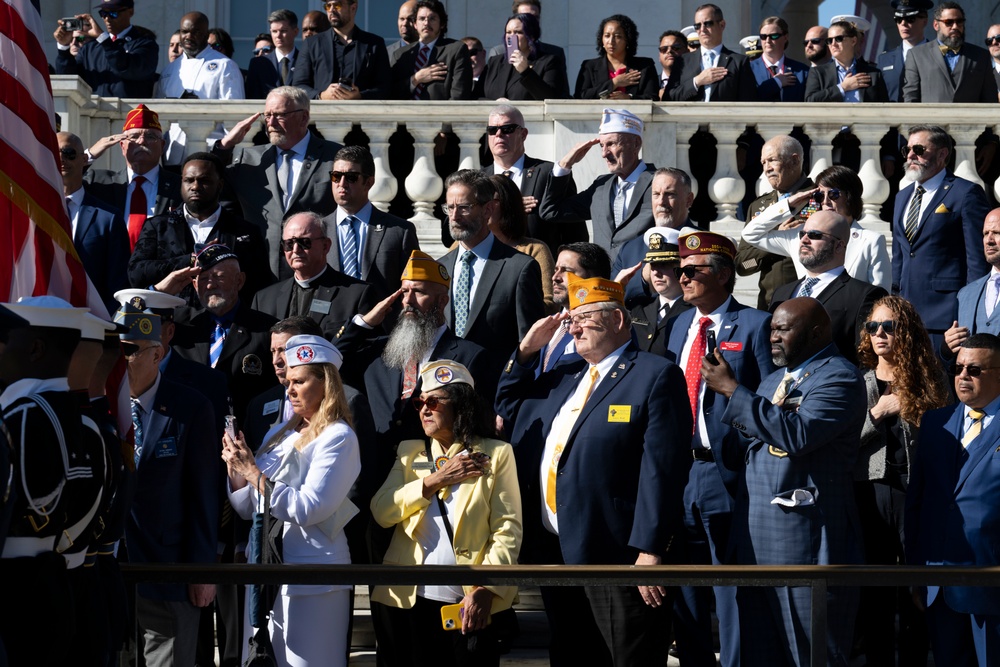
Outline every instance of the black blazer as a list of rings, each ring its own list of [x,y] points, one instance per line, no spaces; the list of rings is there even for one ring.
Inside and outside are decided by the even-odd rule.
[[[523,196],[531,196],[537,200],[537,205],[527,216],[528,230],[526,236],[538,239],[548,244],[554,251],[561,244],[564,233],[575,233],[586,239],[587,232],[585,224],[582,220],[563,220],[559,222],[551,222],[542,217],[541,213],[545,201],[551,191],[553,163],[525,155],[520,190]],[[566,179],[565,187],[560,189],[562,196],[571,196],[577,193],[576,186],[571,174]],[[494,175],[494,165],[482,169],[486,177]]]
[[[390,90],[390,71],[388,55],[382,38],[355,27],[350,45],[344,48],[355,50],[352,71],[345,71],[342,63],[336,61],[333,40],[337,34],[331,29],[314,36],[304,42],[300,58],[295,69],[292,84],[303,89],[311,98],[316,99],[332,83],[339,82],[341,78],[349,77],[364,99],[388,99]]]
[[[441,37],[436,42],[428,57],[428,65],[440,62],[447,64],[447,75],[445,80],[431,83],[425,86],[421,100],[467,100],[472,99],[473,84],[471,59],[468,49],[463,42]],[[392,88],[391,98],[405,100],[412,99],[410,80],[414,72],[416,58],[421,44],[417,42],[397,51],[397,59],[391,70]]]
[[[512,101],[555,99],[562,98],[560,83],[565,77],[564,64],[553,54],[538,54],[530,63],[528,68],[522,74],[506,61],[505,55],[495,56],[489,59],[485,69],[476,83],[474,96],[478,98],[493,99],[506,98]],[[563,72],[558,70],[563,66]]]
[[[116,171],[100,169],[88,169],[84,175],[84,186],[87,192],[118,209],[127,217],[126,200],[129,181],[127,169]],[[159,171],[154,215],[162,215],[173,209],[179,208],[183,203],[180,196],[180,176],[166,169],[161,166]]]
[[[642,351],[661,356],[666,356],[667,337],[666,332],[670,320],[693,307],[681,298],[677,299],[668,311],[662,321],[657,322],[659,307],[659,298],[655,296],[643,305],[639,305],[631,309],[633,331],[638,345]]]
[[[579,99],[598,99],[601,92],[611,93],[614,89],[609,74],[610,65],[606,56],[602,55],[596,58],[583,61],[581,65],[575,87],[574,98]],[[633,99],[642,99],[659,100],[659,76],[653,59],[635,56],[627,59],[626,64],[627,68],[641,71],[640,83],[626,88],[626,92],[630,94]]]
[[[279,65],[276,52],[272,51],[262,56],[255,57],[250,60],[246,73],[245,82],[246,99],[265,99],[271,90],[282,85]],[[290,62],[289,85],[294,79],[295,68],[301,54],[300,50],[296,48],[289,57]]]
[[[813,68],[806,80],[806,102],[843,102],[844,96],[838,87],[837,61],[832,60],[824,64]],[[866,88],[860,89],[862,102],[889,102],[890,100],[882,72],[879,68],[868,63],[861,58],[856,58],[856,73],[865,73],[871,75],[872,85]]]
[[[713,84],[709,101],[757,101],[756,81],[750,66],[750,61],[743,55],[723,47],[717,65],[727,69],[728,75],[720,81]],[[694,77],[703,70],[701,49],[683,55],[671,75],[671,86],[667,93],[671,101],[703,101],[703,91],[693,84]]]
[[[875,301],[888,294],[885,289],[853,278],[845,270],[815,297],[826,309],[831,319],[834,342],[842,355],[854,365],[858,364],[857,347],[860,342],[860,330],[870,313]],[[772,314],[777,306],[793,297],[801,285],[802,279],[776,288],[770,307]]]

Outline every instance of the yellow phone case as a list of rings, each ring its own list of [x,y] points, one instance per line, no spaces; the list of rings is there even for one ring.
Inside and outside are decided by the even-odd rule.
[[[443,629],[447,631],[461,629],[462,624],[461,615],[462,605],[460,603],[456,604],[443,606],[440,611],[441,615]]]

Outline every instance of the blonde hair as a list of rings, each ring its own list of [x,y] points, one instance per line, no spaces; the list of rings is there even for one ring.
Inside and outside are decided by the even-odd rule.
[[[338,421],[343,421],[353,429],[353,420],[339,372],[333,364],[327,363],[306,364],[307,372],[315,378],[324,381],[324,395],[318,408],[307,428],[300,433],[300,437],[295,442],[295,447],[300,450],[307,444],[316,438],[329,426]],[[286,425],[272,436],[263,446],[262,450],[270,449],[287,437],[302,424],[303,418],[299,415],[294,415]]]

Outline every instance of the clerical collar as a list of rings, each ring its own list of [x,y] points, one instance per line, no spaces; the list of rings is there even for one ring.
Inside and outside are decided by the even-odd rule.
[[[318,279],[325,274],[328,269],[330,268],[328,264],[319,273],[314,276],[310,278],[305,280],[301,280],[297,278],[294,278],[295,282],[302,288],[307,289],[311,287],[312,283]]]

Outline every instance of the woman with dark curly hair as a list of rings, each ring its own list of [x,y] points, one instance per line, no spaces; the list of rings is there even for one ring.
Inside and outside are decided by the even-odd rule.
[[[518,100],[539,100],[561,98],[560,84],[565,78],[564,66],[554,53],[539,53],[536,45],[540,38],[540,26],[537,17],[531,14],[515,14],[508,19],[505,26],[504,43],[510,42],[513,48],[508,47],[507,52],[491,57],[476,84],[474,94],[476,98]]]
[[[886,296],[876,302],[864,327],[858,351],[859,363],[865,378],[869,409],[862,432],[858,461],[855,470],[855,493],[862,526],[867,564],[903,564],[903,510],[910,467],[917,446],[920,420],[927,411],[949,404],[947,382],[921,319],[910,302],[898,296]],[[862,591],[861,626],[865,628],[864,645],[869,664],[894,664],[894,617],[898,603],[900,633],[899,640],[900,664],[926,664],[927,640],[922,615],[917,611],[905,589],[864,587]],[[919,659],[903,660],[903,654],[916,652]]]
[[[414,399],[427,440],[406,440],[399,444],[397,462],[371,504],[374,519],[385,528],[396,527],[383,563],[402,565],[505,565],[517,563],[522,533],[520,497],[512,446],[497,439],[492,410],[474,391],[474,379],[465,367],[448,359],[426,363],[420,371],[421,393]],[[511,607],[517,588],[508,586],[409,585],[375,587],[371,595],[380,662],[399,667],[426,665],[462,665],[472,667],[498,667],[502,642],[513,635],[516,623]],[[451,618],[453,627],[443,629],[443,618]],[[449,614],[456,604],[461,604],[461,614]]]
[[[636,56],[638,44],[638,30],[635,23],[628,16],[617,14],[603,20],[597,33],[597,58],[585,61],[581,64],[574,95],[578,99],[658,99],[659,78],[653,59]]]

